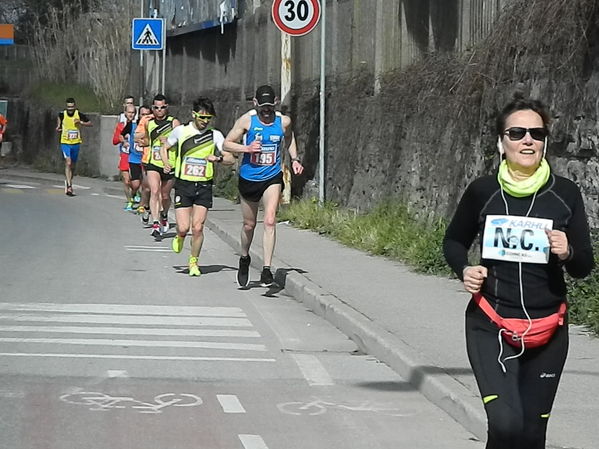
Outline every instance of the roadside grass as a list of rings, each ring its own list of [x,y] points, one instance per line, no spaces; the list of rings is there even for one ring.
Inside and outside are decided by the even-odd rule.
[[[301,199],[281,208],[278,215],[280,221],[288,221],[298,228],[311,230],[330,237],[348,246],[404,263],[417,272],[434,275],[449,277],[453,275],[442,254],[442,243],[447,225],[445,220],[439,219],[431,223],[417,219],[404,205],[392,200],[383,201],[367,214],[360,214],[331,202],[319,205],[317,200]],[[599,336],[599,269],[595,269],[587,278],[580,280],[566,276],[570,306],[570,323],[584,325]],[[599,268],[599,231],[592,234],[596,264]],[[470,253],[476,253],[476,248]]]
[[[64,108],[66,98],[73,97],[79,110],[87,113],[96,112],[105,113],[114,112],[109,110],[95,95],[90,87],[76,84],[65,84],[49,82],[41,82],[31,88],[28,92],[29,96],[36,99],[42,103],[57,108]]]
[[[329,236],[348,246],[406,263],[417,272],[449,276],[450,270],[444,260],[442,252],[442,241],[447,224],[442,219],[432,223],[424,223],[409,212],[406,206],[390,200],[384,201],[367,214],[360,214],[340,207],[334,203],[328,202],[321,206],[315,200],[300,200],[280,209],[279,220],[287,220],[299,228],[310,229]]]

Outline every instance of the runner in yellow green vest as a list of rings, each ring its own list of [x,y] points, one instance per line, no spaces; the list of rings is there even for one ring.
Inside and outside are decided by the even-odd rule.
[[[58,115],[56,131],[60,132],[60,145],[65,161],[65,193],[69,196],[74,196],[72,182],[82,140],[80,130],[80,126],[93,126],[87,116],[78,111],[74,98],[69,97],[65,100],[66,104],[66,109]]]
[[[149,121],[146,126],[146,137],[149,144],[149,159],[146,165],[146,171],[150,188],[150,209],[153,222],[151,235],[158,240],[169,230],[168,213],[171,203],[170,193],[174,184],[174,175],[164,171],[165,164],[161,157],[161,146],[173,129],[181,124],[179,120],[168,114],[168,106],[166,97],[160,93],[154,97],[152,108],[154,118]],[[174,165],[174,159],[172,159],[170,165]]]
[[[189,258],[189,276],[197,276],[201,274],[198,264],[198,260],[203,241],[203,229],[208,210],[213,205],[212,192],[214,169],[214,163],[233,164],[235,158],[229,153],[221,153],[224,141],[223,134],[209,125],[215,115],[215,111],[212,101],[206,98],[199,98],[194,101],[192,111],[193,119],[189,124],[175,128],[161,148],[161,159],[165,161],[164,166],[165,172],[171,172],[174,168],[175,180],[175,208],[177,227],[177,233],[172,243],[173,250],[178,253],[182,250],[185,238],[191,226],[192,234],[191,254]],[[174,159],[174,165],[170,162]]]

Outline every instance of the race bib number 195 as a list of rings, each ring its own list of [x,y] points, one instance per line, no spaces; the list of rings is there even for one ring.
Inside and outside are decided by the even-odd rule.
[[[553,220],[518,216],[487,215],[485,224],[482,245],[482,258],[516,262],[547,264],[549,259],[550,247],[546,231],[552,229]]]
[[[276,164],[276,155],[277,145],[262,144],[262,149],[260,153],[252,153],[250,158],[250,162],[255,165],[270,166]]]

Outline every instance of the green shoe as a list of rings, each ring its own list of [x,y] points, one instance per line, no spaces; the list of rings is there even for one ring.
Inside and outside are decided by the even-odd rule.
[[[172,242],[172,248],[175,253],[180,253],[182,250],[185,238],[178,235],[176,235]]]
[[[197,264],[198,260],[198,258],[196,257],[190,256],[189,261],[189,275],[192,276],[200,276],[201,272]]]

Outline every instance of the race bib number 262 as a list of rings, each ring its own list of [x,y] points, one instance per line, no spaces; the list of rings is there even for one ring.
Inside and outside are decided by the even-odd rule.
[[[482,258],[516,262],[547,264],[549,259],[550,247],[546,231],[553,228],[553,220],[518,216],[494,215],[487,215],[485,224],[482,242]]]

